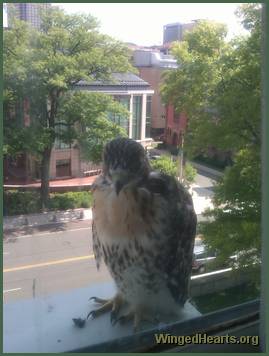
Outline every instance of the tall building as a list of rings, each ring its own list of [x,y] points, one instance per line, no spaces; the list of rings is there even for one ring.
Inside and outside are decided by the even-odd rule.
[[[181,41],[182,39],[182,27],[181,23],[174,23],[172,24],[168,24],[164,26],[163,31],[163,44],[169,43],[175,41]]]
[[[12,22],[14,18],[25,21],[31,24],[34,28],[39,29],[41,24],[41,17],[40,15],[41,11],[48,9],[51,5],[50,3],[8,3],[7,6],[7,10],[8,26],[10,27],[12,26]]]
[[[133,65],[137,68],[139,72],[139,76],[145,81],[149,83],[154,92],[152,96],[151,103],[151,112],[150,137],[157,139],[165,133],[166,119],[166,108],[161,99],[160,90],[160,86],[162,82],[162,75],[164,71],[170,69],[174,69],[178,67],[176,59],[171,55],[166,55],[161,52],[160,49],[151,50],[149,49],[138,49],[133,51]]]
[[[197,22],[195,19],[193,22],[184,24],[178,23],[174,23],[165,25],[163,29],[163,43],[164,45],[175,41],[182,41],[184,36],[184,33],[193,29]]]

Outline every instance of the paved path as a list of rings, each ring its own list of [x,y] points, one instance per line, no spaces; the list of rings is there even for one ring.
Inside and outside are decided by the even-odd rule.
[[[89,177],[74,178],[59,180],[51,180],[50,183],[50,187],[64,187],[91,186],[94,181],[96,178],[96,176],[91,176]],[[13,185],[15,184],[10,185],[6,184],[5,183],[4,188],[29,188],[40,187],[42,183],[39,182],[35,183],[25,184],[21,184]]]
[[[4,217],[3,222],[3,228],[4,232],[11,230],[23,228],[61,223],[65,223],[77,220],[90,220],[92,217],[92,213],[91,209],[84,209],[76,209],[64,211],[52,211],[44,213],[13,216]],[[204,210],[208,208],[213,208],[212,200],[214,180],[211,179],[197,173],[195,183],[191,185],[190,191],[193,199],[195,211],[197,215],[201,215]],[[76,178],[75,183],[71,180],[66,180],[66,182],[71,181],[70,184],[77,184],[80,179],[87,185],[97,177],[86,177],[77,179]]]

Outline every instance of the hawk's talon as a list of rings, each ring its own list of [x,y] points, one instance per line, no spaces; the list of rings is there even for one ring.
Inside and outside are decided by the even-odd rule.
[[[112,310],[110,314],[110,320],[112,325],[114,326],[117,322],[118,318],[117,320],[118,310]]]
[[[89,312],[86,319],[90,319],[88,318],[94,319],[97,315],[96,311],[94,310],[93,310]]]
[[[114,298],[107,300],[100,298],[96,297],[92,297],[89,299],[95,302],[100,304],[100,308],[90,311],[87,316],[87,319],[91,317],[91,319],[93,319],[109,311],[111,312],[110,318],[112,326],[113,325],[115,324],[118,313],[123,302],[120,296],[117,294]]]
[[[107,299],[103,299],[98,297],[92,296],[94,297],[91,297],[90,296],[89,301],[92,300],[96,303],[99,304],[103,305],[104,304],[108,302],[108,301]]]

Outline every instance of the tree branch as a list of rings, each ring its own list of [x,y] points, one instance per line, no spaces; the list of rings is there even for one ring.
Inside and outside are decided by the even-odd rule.
[[[70,54],[71,55],[72,55],[76,52],[75,51],[80,44],[82,42],[79,40],[75,46],[71,49]]]
[[[254,142],[258,144],[259,142],[260,144],[260,136],[255,130],[251,124],[247,119],[243,118],[243,121],[247,128],[251,133],[254,139]]]

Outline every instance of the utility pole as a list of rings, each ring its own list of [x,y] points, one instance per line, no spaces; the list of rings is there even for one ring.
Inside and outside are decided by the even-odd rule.
[[[183,183],[183,156],[184,140],[184,132],[182,131],[180,135],[181,139],[181,143],[179,149],[179,154],[178,152],[179,158],[179,179],[180,183]]]

